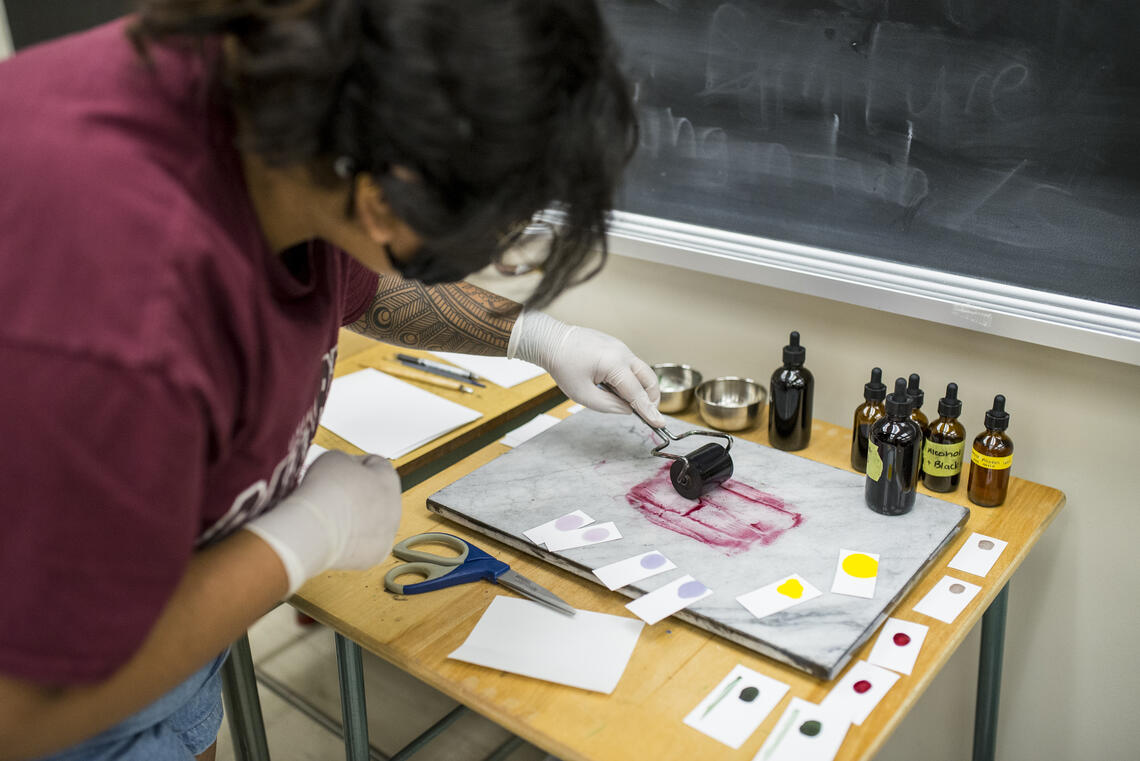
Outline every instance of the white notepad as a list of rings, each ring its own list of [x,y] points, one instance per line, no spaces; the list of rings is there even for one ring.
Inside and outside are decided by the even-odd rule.
[[[543,368],[520,359],[510,359],[499,357],[442,352],[431,352],[444,360],[474,373],[481,378],[505,388],[509,388],[542,375],[546,372]]]
[[[391,459],[395,459],[453,430],[482,417],[482,413],[450,401],[372,368],[366,368],[333,380],[320,424],[364,451]]]

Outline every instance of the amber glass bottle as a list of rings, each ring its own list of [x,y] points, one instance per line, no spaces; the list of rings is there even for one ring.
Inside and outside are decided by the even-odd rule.
[[[958,419],[962,410],[962,403],[957,397],[957,384],[949,383],[946,389],[946,394],[938,403],[939,418],[930,424],[924,444],[923,455],[923,484],[929,489],[936,492],[950,492],[955,490],[960,482],[966,435],[966,431]]]
[[[994,399],[993,408],[985,414],[985,430],[973,440],[970,474],[968,484],[968,498],[979,506],[994,507],[1001,505],[1006,497],[1012,462],[1013,442],[1005,432],[1009,425],[1010,415],[1005,410],[1005,396],[998,394]]]
[[[861,473],[866,472],[869,432],[871,425],[885,415],[884,401],[886,394],[886,386],[881,382],[882,371],[878,366],[871,370],[870,381],[864,385],[864,402],[855,409],[852,431],[851,462],[852,468]]]
[[[874,511],[884,515],[903,515],[911,510],[915,501],[922,442],[922,434],[917,424],[909,418],[911,403],[906,392],[906,380],[900,377],[896,380],[895,391],[887,397],[885,405],[886,415],[871,426],[870,432],[865,484],[865,503]]]

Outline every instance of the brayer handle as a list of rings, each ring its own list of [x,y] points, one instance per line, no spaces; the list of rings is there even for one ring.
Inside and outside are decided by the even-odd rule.
[[[630,403],[630,410],[647,426],[656,433],[667,441],[674,441],[678,438],[674,436],[666,429],[652,424]],[[619,398],[625,401],[612,385],[607,382],[601,382],[599,387]]]

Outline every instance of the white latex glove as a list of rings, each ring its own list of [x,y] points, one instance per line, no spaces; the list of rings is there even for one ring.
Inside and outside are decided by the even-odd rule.
[[[660,397],[656,374],[649,365],[640,359],[621,341],[604,333],[584,327],[567,325],[541,312],[524,310],[517,318],[508,344],[507,357],[516,357],[538,365],[549,372],[559,387],[571,399],[598,412],[629,413],[632,407],[654,426],[664,426],[664,420],[657,408]],[[596,385],[606,382],[620,394],[621,400]]]
[[[390,552],[401,515],[401,496],[399,476],[388,460],[374,455],[353,456],[334,450],[323,454],[313,462],[299,486],[273,509],[243,526],[264,540],[280,557],[288,576],[290,597],[308,579],[328,569],[365,570],[382,561]]]

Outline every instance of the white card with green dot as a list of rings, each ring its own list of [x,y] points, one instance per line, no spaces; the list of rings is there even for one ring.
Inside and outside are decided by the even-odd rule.
[[[789,705],[753,761],[831,761],[838,752],[848,732],[851,723],[842,712],[828,709],[793,696]]]
[[[692,711],[684,720],[685,724],[734,749],[738,749],[781,701],[790,686],[738,664]]]

